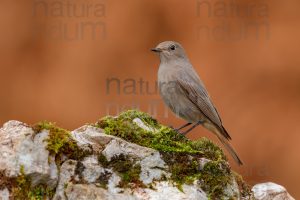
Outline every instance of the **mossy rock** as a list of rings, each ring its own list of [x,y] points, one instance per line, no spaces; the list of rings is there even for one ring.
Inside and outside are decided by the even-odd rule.
[[[166,169],[170,176],[161,178],[173,183],[182,191],[182,184],[193,184],[197,183],[207,194],[210,199],[220,199],[227,195],[224,192],[226,187],[232,183],[233,179],[237,181],[243,196],[248,196],[251,192],[249,188],[239,176],[231,170],[226,157],[221,148],[206,138],[202,138],[196,141],[192,141],[168,127],[163,125],[146,113],[134,110],[130,110],[122,113],[117,117],[108,116],[101,119],[93,125],[104,130],[106,134],[121,138],[128,142],[134,143],[138,145],[154,149],[158,151],[168,167]],[[55,157],[59,168],[62,163],[62,157],[65,156],[70,159],[80,162],[83,158],[94,153],[84,151],[78,147],[76,142],[72,137],[70,131],[58,127],[53,123],[44,121],[32,126],[36,134],[44,130],[49,130],[49,135],[47,141],[46,139],[48,152]],[[152,188],[153,184],[145,185],[139,179],[141,171],[141,167],[139,163],[123,154],[115,156],[109,161],[100,153],[98,160],[103,167],[111,169],[121,177],[119,187],[126,188],[131,187],[132,183],[136,187],[147,187]],[[13,181],[13,194],[17,197],[24,197],[32,199],[41,199],[46,196],[50,197],[53,196],[53,191],[42,185],[31,188],[30,181],[21,171],[19,177]],[[98,184],[101,188],[106,188],[111,173],[104,173],[99,177]],[[137,119],[141,120],[150,129],[145,129],[139,126],[135,121]],[[200,160],[204,158],[207,162],[201,167]],[[82,170],[79,164],[77,170]]]
[[[33,126],[33,129],[35,132],[37,134],[44,130],[48,130],[49,132],[48,139],[46,140],[47,144],[47,149],[51,155],[55,156],[56,162],[57,160],[57,165],[60,166],[61,162],[61,158],[62,156],[66,156],[71,159],[77,160],[81,160],[82,159],[86,156],[91,154],[91,152],[84,151],[78,147],[76,143],[70,134],[70,131],[64,129],[59,127],[54,123],[46,121],[43,121],[38,123]]]
[[[152,148],[162,152],[170,152],[185,153],[197,155],[213,160],[227,160],[222,150],[212,142],[205,138],[195,141],[191,141],[183,135],[178,133],[169,127],[160,124],[148,114],[134,110],[131,110],[126,112],[121,113],[118,117],[114,117],[110,116],[102,118],[96,125],[104,130],[106,134],[113,135],[121,138],[127,141],[146,147]],[[137,118],[143,121],[145,125],[150,127],[155,131],[149,131],[144,129],[140,127],[132,121]]]
[[[225,196],[224,190],[227,186],[232,183],[235,173],[231,170],[226,157],[221,148],[206,138],[202,138],[195,141],[191,141],[181,134],[168,127],[158,123],[157,121],[148,114],[134,110],[130,110],[122,113],[117,117],[108,116],[101,119],[96,124],[97,127],[104,129],[106,134],[116,136],[128,141],[139,145],[157,150],[160,152],[164,160],[168,166],[168,170],[171,174],[170,181],[174,182],[181,191],[182,184],[191,184],[196,181],[200,184],[202,189],[207,192],[209,199],[218,199]],[[247,196],[251,191],[242,180],[239,184],[243,184],[244,190],[242,190],[242,196]],[[134,122],[138,117],[149,129],[144,129]],[[202,158],[208,159],[208,162],[200,169],[198,160]]]
[[[31,179],[27,176],[25,174],[24,168],[22,165],[20,168],[19,176],[10,178],[6,177],[4,172],[0,172],[0,190],[6,188],[9,190],[10,194],[10,198],[16,200],[23,200],[27,199],[32,200],[43,200],[47,198],[50,199],[54,196],[55,190],[55,188],[49,188],[48,186],[41,184],[34,186],[32,186]]]

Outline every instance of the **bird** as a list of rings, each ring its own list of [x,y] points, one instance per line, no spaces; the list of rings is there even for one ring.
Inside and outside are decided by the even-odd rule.
[[[160,61],[158,72],[158,82],[159,92],[164,102],[177,117],[184,119],[187,123],[175,130],[178,132],[184,128],[191,126],[188,130],[181,133],[185,135],[199,125],[201,125],[216,135],[239,166],[243,164],[241,160],[229,142],[231,137],[223,125],[221,118],[208,93],[203,82],[198,75],[190,61],[184,49],[180,43],[173,41],[165,41],[160,43],[154,48],[150,49],[159,55]]]

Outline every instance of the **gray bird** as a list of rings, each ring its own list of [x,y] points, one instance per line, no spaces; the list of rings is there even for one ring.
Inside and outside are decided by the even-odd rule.
[[[178,131],[188,126],[192,125],[193,126],[182,134],[186,134],[200,124],[215,134],[226,148],[238,164],[242,165],[241,161],[236,153],[229,143],[231,137],[223,126],[221,119],[214,105],[213,104],[203,83],[197,74],[189,60],[183,48],[179,43],[172,41],[167,41],[160,43],[156,48],[150,49],[159,54],[160,62],[158,73],[158,81],[160,94],[162,97],[166,105],[179,117],[187,121],[188,123],[175,130]]]

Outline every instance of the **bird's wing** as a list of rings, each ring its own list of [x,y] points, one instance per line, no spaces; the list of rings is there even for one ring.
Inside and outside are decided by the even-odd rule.
[[[179,86],[183,91],[186,95],[189,100],[195,105],[204,116],[220,129],[222,133],[227,139],[232,139],[222,125],[222,122],[220,117],[216,109],[212,103],[203,83],[202,82],[193,69],[189,69],[193,71],[192,73],[190,72],[186,72],[188,73],[181,72],[179,78],[178,76],[177,82]]]

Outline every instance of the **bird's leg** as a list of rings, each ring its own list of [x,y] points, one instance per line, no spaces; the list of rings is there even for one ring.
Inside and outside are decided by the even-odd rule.
[[[195,124],[189,129],[182,133],[184,135],[185,135],[191,131],[199,125],[203,123],[203,121],[199,121]]]
[[[176,129],[173,129],[177,132],[186,127],[192,124],[193,123],[187,123],[182,126]]]

